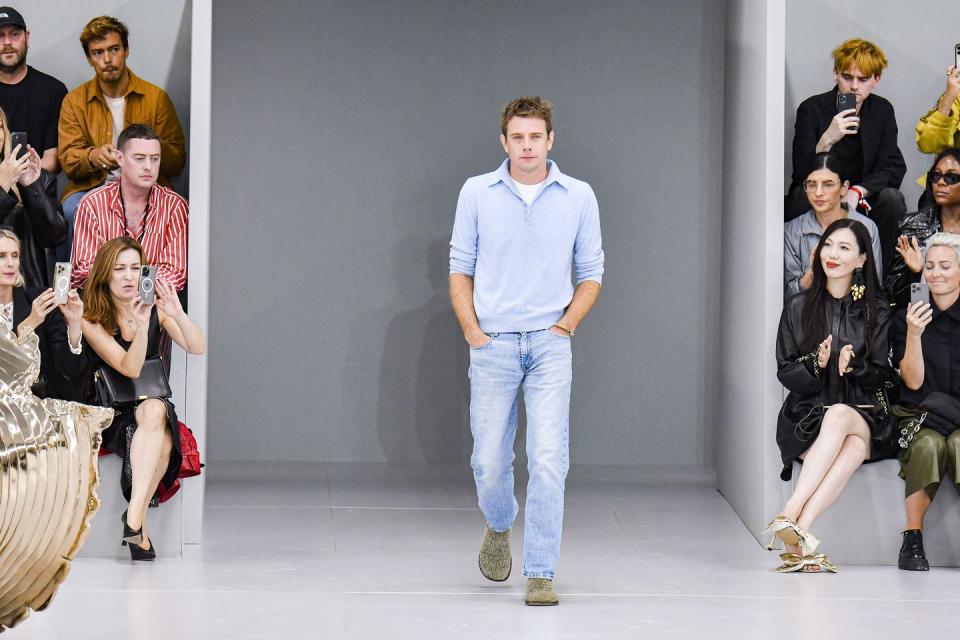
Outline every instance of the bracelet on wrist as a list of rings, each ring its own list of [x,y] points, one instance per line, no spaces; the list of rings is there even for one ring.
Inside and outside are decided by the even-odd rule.
[[[550,328],[556,327],[567,333],[570,338],[574,337],[574,331],[570,329],[559,323],[554,323]]]

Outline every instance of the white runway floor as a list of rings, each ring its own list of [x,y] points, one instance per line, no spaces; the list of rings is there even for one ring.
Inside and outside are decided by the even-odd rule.
[[[532,608],[522,605],[525,580],[520,574],[522,512],[514,531],[514,573],[505,584],[490,583],[481,577],[475,562],[483,527],[468,466],[230,463],[209,467],[205,544],[185,547],[184,557],[147,563],[79,558],[49,610],[35,614],[4,636],[15,639],[138,640],[281,638],[286,639],[598,639],[721,638],[780,640],[791,638],[932,638],[956,631],[956,611],[960,610],[960,569],[936,569],[926,574],[911,574],[888,567],[846,567],[838,556],[839,575],[775,575],[776,556],[760,547],[702,472],[692,469],[577,467],[570,473],[561,563],[556,583],[561,599],[560,607]]]

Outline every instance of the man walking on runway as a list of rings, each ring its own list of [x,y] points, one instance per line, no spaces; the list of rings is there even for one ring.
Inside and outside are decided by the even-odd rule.
[[[471,423],[474,445],[471,461],[481,510],[487,522],[478,559],[482,575],[493,581],[506,581],[512,569],[510,531],[519,509],[514,493],[513,449],[516,432],[518,391],[523,388],[527,420],[528,483],[525,516],[523,573],[527,578],[527,605],[557,605],[559,600],[553,583],[559,555],[563,517],[565,480],[569,466],[569,411],[572,370],[571,340],[599,295],[604,263],[597,201],[589,184],[564,175],[547,156],[554,143],[551,104],[537,96],[519,98],[506,105],[501,118],[501,142],[508,157],[496,171],[468,179],[462,188],[457,207],[450,249],[450,297],[470,351]]]

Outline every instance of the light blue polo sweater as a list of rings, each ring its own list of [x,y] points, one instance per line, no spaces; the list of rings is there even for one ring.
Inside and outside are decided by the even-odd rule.
[[[519,195],[509,174],[509,160],[505,160],[496,171],[468,179],[460,192],[450,246],[450,273],[471,276],[474,280],[474,305],[481,329],[486,333],[544,330],[560,319],[573,297],[573,274],[577,284],[589,279],[601,283],[604,264],[597,200],[589,184],[564,175],[553,161],[548,161],[548,175],[536,199],[529,206]]]

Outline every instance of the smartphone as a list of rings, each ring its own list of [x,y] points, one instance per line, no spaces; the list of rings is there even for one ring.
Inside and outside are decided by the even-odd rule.
[[[154,304],[155,294],[156,266],[141,266],[139,285],[139,293],[141,301],[144,305]]]
[[[21,149],[17,154],[17,159],[27,154],[28,137],[26,132],[15,132],[11,132],[11,149],[15,148],[19,144],[21,145]]]
[[[836,100],[836,113],[840,113],[842,111],[852,109],[856,109],[857,103],[855,94],[849,93],[838,93]]]
[[[70,290],[70,284],[72,269],[72,264],[68,262],[57,262],[54,267],[53,288],[55,295],[55,300],[58,305],[67,303]]]
[[[960,69],[960,44],[956,44],[954,54],[955,52],[955,63],[954,65],[955,69]]]
[[[919,282],[915,283],[911,283],[910,287],[911,299],[911,305],[915,305],[919,303],[929,304],[929,289],[926,282]]]

